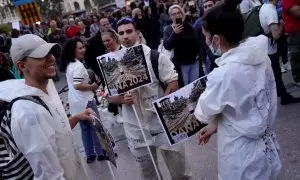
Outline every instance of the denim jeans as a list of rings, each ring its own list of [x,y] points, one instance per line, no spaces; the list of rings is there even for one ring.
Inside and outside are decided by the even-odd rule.
[[[181,65],[182,78],[183,78],[184,85],[187,85],[192,82],[199,78],[199,62],[198,59],[195,63],[188,65]]]
[[[204,61],[204,71],[205,75],[209,74],[211,71],[211,61],[209,57],[207,56]]]
[[[96,131],[92,124],[93,123],[91,123],[87,121],[79,121],[81,130],[82,139],[86,155],[86,156],[97,155],[104,155],[103,149],[102,148],[98,137],[96,133]],[[98,119],[99,118],[99,114],[96,103],[95,101],[89,101],[87,107],[87,108],[91,108],[97,115]]]

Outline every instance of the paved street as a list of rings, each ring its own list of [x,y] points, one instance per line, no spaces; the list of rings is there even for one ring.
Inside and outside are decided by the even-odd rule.
[[[278,105],[278,112],[276,124],[276,131],[282,152],[285,171],[285,180],[300,180],[300,145],[299,141],[300,137],[300,104],[293,104],[295,105],[282,106]],[[206,146],[198,146],[196,142],[196,138],[194,137],[186,143],[186,152],[190,161],[193,175],[193,180],[217,180],[217,155],[216,136],[214,136]],[[119,155],[117,162],[118,167],[115,171],[118,180],[140,180],[136,165],[127,147],[126,140],[122,140],[117,143],[116,151]],[[106,162],[96,162],[88,166],[91,176],[96,180],[112,180],[109,169]],[[287,85],[289,92],[296,96],[300,96],[300,88],[291,87],[291,76],[289,72],[284,75],[284,80]],[[66,83],[63,76],[60,82],[56,83],[59,91]],[[169,180],[168,174],[164,172],[165,180]],[[80,136],[76,135],[77,139],[80,140]]]

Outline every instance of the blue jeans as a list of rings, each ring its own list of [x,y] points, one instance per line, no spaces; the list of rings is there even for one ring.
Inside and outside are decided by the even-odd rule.
[[[87,121],[79,121],[80,126],[81,130],[82,139],[86,155],[86,156],[97,155],[104,155],[104,153],[97,135],[95,129],[91,123]],[[96,103],[95,101],[89,101],[87,107],[87,108],[91,108],[97,115],[98,119],[99,118],[99,114]]]
[[[188,65],[181,65],[182,78],[183,78],[184,85],[187,85],[192,82],[199,78],[199,62],[198,59],[195,63]]]
[[[209,74],[211,70],[211,61],[209,57],[206,57],[204,63],[205,69],[204,69],[205,71],[205,75]]]

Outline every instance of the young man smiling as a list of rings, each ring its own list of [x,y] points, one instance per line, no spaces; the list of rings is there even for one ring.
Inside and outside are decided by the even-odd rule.
[[[15,102],[11,108],[10,127],[10,136],[16,147],[16,152],[8,148],[10,162],[19,161],[15,159],[21,154],[26,159],[10,171],[5,171],[7,175],[12,177],[12,179],[28,179],[43,180],[47,179],[64,180],[76,180],[89,179],[82,163],[79,152],[75,146],[74,140],[71,129],[82,119],[91,120],[90,113],[94,113],[90,109],[80,113],[68,119],[60,99],[51,78],[56,77],[55,62],[54,54],[60,51],[60,46],[56,44],[48,43],[36,35],[29,34],[20,37],[15,40],[11,48],[11,57],[16,67],[21,71],[24,76],[24,80],[8,80],[0,83],[0,100],[8,102],[20,97],[28,96],[38,101],[26,100],[22,99]],[[3,130],[3,122],[1,122],[1,141],[5,134]],[[21,172],[17,174],[12,174],[16,171]]]

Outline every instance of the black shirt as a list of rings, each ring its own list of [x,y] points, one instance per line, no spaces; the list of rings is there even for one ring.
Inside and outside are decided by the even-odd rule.
[[[1,67],[0,68],[0,82],[3,81],[11,79],[15,79],[15,78],[11,71],[5,68]]]

